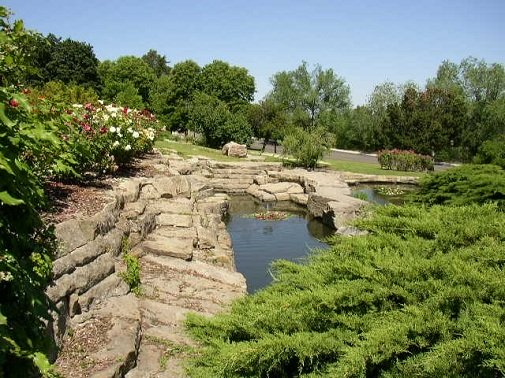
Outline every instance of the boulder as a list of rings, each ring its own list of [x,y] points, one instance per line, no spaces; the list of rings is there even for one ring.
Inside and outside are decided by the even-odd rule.
[[[229,142],[223,146],[222,151],[223,155],[231,156],[236,157],[246,157],[247,155],[247,146],[233,142]]]

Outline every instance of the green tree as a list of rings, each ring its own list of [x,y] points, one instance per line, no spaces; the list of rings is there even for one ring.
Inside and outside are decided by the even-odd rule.
[[[157,77],[161,77],[163,75],[167,75],[170,71],[170,67],[168,64],[169,62],[164,55],[160,55],[156,50],[150,49],[147,53],[142,56],[142,58],[147,64],[147,65],[151,67],[155,73]]]
[[[142,97],[143,106],[147,106],[149,98],[149,93],[155,82],[156,75],[153,69],[141,58],[133,56],[123,56],[114,61],[107,61],[101,62],[98,68],[101,77],[104,83],[104,86],[102,94],[106,100],[115,101],[118,95],[121,98],[134,98],[136,102],[136,96],[131,97],[132,94],[131,85],[136,89],[138,94]],[[119,93],[125,90],[129,92],[126,94]],[[126,104],[131,107],[138,104]]]
[[[278,140],[282,140],[287,129],[288,123],[287,115],[278,104],[267,98],[259,102],[259,104],[251,104],[248,110],[248,120],[256,137],[263,139],[263,151],[265,148],[267,143],[271,140],[277,141]]]
[[[150,102],[153,109],[156,113],[167,125],[169,129],[176,130],[187,130],[187,125],[189,121],[189,109],[194,94],[198,89],[198,79],[201,69],[199,65],[193,61],[187,60],[174,65],[169,74],[161,76],[156,82],[150,92]]]
[[[303,62],[298,68],[292,71],[284,71],[276,73],[271,80],[274,89],[269,93],[268,98],[272,101],[281,106],[287,113],[292,124],[307,129],[314,128],[320,126],[320,122],[327,113],[337,114],[346,111],[350,108],[350,91],[349,87],[344,80],[335,74],[332,69],[323,70],[320,65],[316,65],[314,69],[310,73],[306,62]]]
[[[229,105],[231,110],[238,106],[250,103],[254,99],[255,86],[254,79],[245,68],[241,67],[233,66],[225,62],[219,60],[215,60],[203,67],[199,76],[199,87],[202,92],[215,97]]]
[[[232,141],[239,143],[248,143],[252,135],[252,130],[246,118],[241,114],[232,113],[226,103],[217,98],[201,92],[195,94],[189,110],[189,129],[200,133],[204,139],[204,144],[210,147],[216,148],[220,148],[226,143]]]
[[[93,47],[89,44],[69,39],[62,40],[64,41],[59,40],[52,48],[51,55],[51,59],[47,64],[45,69],[49,74],[48,81],[61,81],[67,84],[72,83],[94,88],[95,89],[100,89],[101,83],[98,73],[98,60],[93,51]]]
[[[381,126],[381,130],[384,140],[384,147],[389,148],[411,149],[423,154],[437,153],[451,146],[461,146],[461,137],[467,121],[467,105],[461,97],[447,90],[435,88],[429,88],[420,93],[411,87],[405,91],[401,104],[392,104],[387,107],[387,117],[385,117]]]

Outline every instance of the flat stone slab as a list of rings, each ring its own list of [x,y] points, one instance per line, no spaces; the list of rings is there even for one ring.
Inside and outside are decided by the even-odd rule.
[[[277,183],[265,184],[259,186],[259,190],[275,195],[281,193],[291,193],[295,194],[300,193],[304,193],[304,190],[302,186],[296,183],[290,182],[281,182]]]
[[[163,256],[167,256],[174,257],[180,259],[187,260],[191,260],[193,253],[193,241],[189,239],[183,239],[169,238],[158,236],[152,240],[146,240],[140,244],[140,248],[146,253]]]
[[[193,224],[193,219],[191,215],[181,214],[162,213],[156,216],[156,224],[159,226],[185,227],[191,227]]]

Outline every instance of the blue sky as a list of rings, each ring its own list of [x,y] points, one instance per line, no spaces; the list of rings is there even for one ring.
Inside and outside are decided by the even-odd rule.
[[[318,63],[324,68],[331,68],[350,85],[354,105],[363,104],[376,85],[388,80],[399,84],[411,79],[423,86],[428,78],[434,76],[440,63],[445,59],[459,63],[464,57],[473,56],[488,62],[505,63],[505,0],[419,0],[415,1],[371,0],[356,1],[318,0],[220,0],[89,0],[85,1],[61,0],[13,0],[2,2],[15,13],[14,17],[23,19],[27,28],[89,43],[100,60],[116,58],[123,55],[141,56],[151,48],[166,56],[172,64],[191,58],[202,66],[217,58],[247,68],[256,79],[257,99],[261,98],[271,89],[270,78],[278,71],[295,69],[304,59],[311,65]]]

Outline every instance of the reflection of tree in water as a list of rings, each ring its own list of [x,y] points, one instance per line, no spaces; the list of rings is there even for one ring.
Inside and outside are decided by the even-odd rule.
[[[265,235],[267,234],[271,234],[273,233],[273,229],[272,225],[265,225],[263,228],[263,232],[261,232]]]

